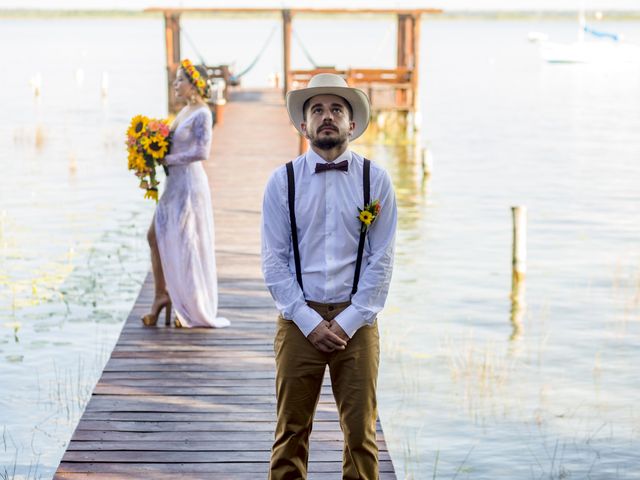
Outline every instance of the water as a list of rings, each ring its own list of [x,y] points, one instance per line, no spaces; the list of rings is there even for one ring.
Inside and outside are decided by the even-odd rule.
[[[525,41],[528,31],[545,31],[555,40],[570,41],[576,36],[571,22],[425,21],[422,32],[422,146],[428,145],[434,159],[433,177],[424,182],[412,148],[370,144],[360,149],[389,168],[396,184],[400,210],[396,270],[382,324],[383,361],[379,387],[381,417],[399,478],[561,478],[640,479],[638,454],[640,384],[634,367],[640,359],[640,204],[636,185],[640,184],[640,73],[637,68],[540,64],[535,47]],[[144,236],[154,205],[143,200],[125,167],[122,134],[131,115],[142,112],[159,116],[165,113],[163,25],[160,19],[1,20],[0,41],[16,46],[4,52],[12,74],[0,76],[0,101],[5,111],[0,127],[0,295],[0,476],[50,479],[149,266]],[[293,66],[309,67],[302,44],[319,65],[392,67],[396,26],[389,18],[368,21],[296,19],[299,40],[293,46]],[[278,21],[268,18],[248,20],[185,19],[183,23],[200,54],[210,62],[235,62],[238,71],[251,62]],[[529,213],[527,307],[518,322],[510,321],[511,205],[527,205]],[[262,85],[281,66],[277,31],[260,62],[243,80],[247,86]],[[603,26],[640,44],[637,21]],[[43,95],[35,102],[28,80],[40,72]],[[107,98],[99,96],[104,71],[110,80]],[[237,34],[249,24],[254,35],[250,40]],[[184,41],[184,54],[196,60],[198,54]]]
[[[640,325],[640,207],[639,180],[640,74],[637,67],[551,66],[538,63],[535,48],[522,40],[528,30],[548,31],[555,38],[572,35],[572,26],[561,23],[538,27],[524,23],[445,22],[425,26],[424,92],[425,133],[434,157],[434,176],[428,183],[404,181],[398,197],[404,215],[399,234],[397,266],[384,323],[385,357],[381,397],[383,425],[401,470],[408,478],[598,478],[640,478],[638,450],[640,381],[632,366],[638,361]],[[526,205],[529,209],[527,307],[518,329],[510,321],[511,205]],[[405,167],[394,164],[389,167],[399,179]],[[638,32],[627,24],[618,27]]]

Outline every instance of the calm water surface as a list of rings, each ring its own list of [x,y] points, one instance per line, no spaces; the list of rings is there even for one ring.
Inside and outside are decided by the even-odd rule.
[[[392,146],[388,138],[358,148],[389,168],[396,184],[400,210],[396,271],[382,324],[383,362],[379,386],[381,418],[399,478],[553,478],[640,479],[639,437],[640,283],[640,72],[636,66],[544,65],[526,39],[529,30],[548,32],[554,40],[572,41],[576,26],[570,23],[424,21],[422,39],[422,147],[427,145],[434,160],[433,176],[425,182],[413,147]],[[144,234],[154,207],[143,200],[125,166],[122,134],[133,113],[161,116],[165,113],[163,27],[160,19],[58,20],[1,20],[0,36],[12,74],[0,77],[0,100],[6,113],[0,121],[0,386],[0,478],[51,478],[148,268]],[[302,44],[318,64],[392,67],[395,24],[387,20],[321,22],[299,19],[293,66],[308,67]],[[220,22],[187,18],[183,23],[198,52],[185,43],[185,56],[246,67],[278,23],[269,19]],[[527,308],[512,322],[510,299],[511,205],[526,205],[529,210]],[[265,85],[269,74],[280,69],[278,32],[258,64],[245,78],[245,85]],[[603,25],[640,44],[639,22]],[[43,95],[35,101],[28,81],[40,72]],[[335,33],[319,47],[316,39],[329,25]],[[105,71],[109,79],[108,97],[101,99],[100,88]],[[252,39],[237,37],[239,27],[253,31]],[[345,46],[347,36],[369,40]]]

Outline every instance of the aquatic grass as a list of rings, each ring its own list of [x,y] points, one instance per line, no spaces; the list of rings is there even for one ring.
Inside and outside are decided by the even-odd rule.
[[[404,477],[407,480],[412,480],[414,477],[414,468],[419,466],[419,460],[418,453],[415,446],[417,439],[417,435],[414,431],[412,436],[407,436],[403,441],[403,455]]]
[[[471,332],[468,338],[462,345],[457,345],[448,337],[444,339],[444,355],[449,366],[451,378],[454,383],[464,383],[469,395],[478,398],[489,398],[494,396],[508,381],[514,369],[513,360],[509,361],[505,356],[501,356],[496,353],[495,345],[488,343],[485,347],[478,348],[473,341],[473,336]]]
[[[89,324],[105,324],[115,326],[121,324],[138,292],[148,268],[147,250],[143,248],[144,232],[148,223],[141,213],[123,210],[115,221],[115,230],[103,234],[94,244],[76,243],[73,250],[67,250],[60,258],[60,263],[74,266],[68,276],[49,288],[40,283],[36,283],[35,294],[44,306],[35,309],[33,305],[15,305],[17,314],[22,320],[21,338],[23,350],[34,344],[33,338],[41,338],[40,342],[55,348],[45,369],[35,368],[34,385],[27,403],[33,407],[30,411],[34,418],[32,427],[22,429],[15,442],[7,427],[3,430],[0,445],[6,467],[5,478],[44,478],[55,470],[56,452],[62,452],[89,398],[112,349],[113,334],[118,332],[111,326],[94,330],[100,334],[93,349],[84,353],[85,345],[74,346],[73,339],[57,341],[59,329],[76,329],[76,323],[88,332],[92,331]],[[25,283],[25,291],[20,294],[29,300],[35,292],[31,282]],[[9,466],[15,448],[16,460]],[[25,349],[25,357],[28,361],[29,351]],[[27,447],[31,436],[31,449]]]
[[[97,351],[92,363],[88,368],[85,363],[85,359],[79,354],[75,367],[71,366],[63,369],[58,367],[54,358],[53,362],[53,378],[49,382],[48,399],[47,403],[54,412],[62,412],[67,422],[76,421],[86,406],[109,355],[104,342]]]
[[[627,334],[629,323],[640,321],[640,262],[637,260],[632,262],[625,258],[618,260],[613,268],[611,283],[611,296],[614,303],[620,311],[615,317],[614,327],[618,336],[622,336]]]
[[[36,456],[30,460],[26,476],[18,473],[18,464],[19,448],[15,445],[15,453],[12,466],[9,467],[3,466],[0,472],[0,480],[31,480],[29,479],[38,480],[44,478],[43,475],[38,473],[40,465],[40,459],[41,455],[40,453],[36,453],[33,445],[35,436],[35,434],[33,434],[31,443],[32,451]],[[6,431],[6,424],[3,429]],[[6,442],[5,444],[5,452],[6,450]]]
[[[435,462],[434,460],[433,474],[432,479],[434,480],[436,479],[437,471],[438,464],[440,451],[438,449],[436,452]]]
[[[470,449],[465,457],[458,467],[452,479],[453,480],[455,480],[460,472],[462,472],[465,464],[469,458],[471,454],[475,448],[475,445],[470,448]]]

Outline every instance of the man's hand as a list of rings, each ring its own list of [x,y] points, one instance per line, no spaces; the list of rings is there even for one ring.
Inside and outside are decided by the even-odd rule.
[[[306,337],[316,349],[324,353],[330,353],[336,350],[345,350],[347,342],[330,329],[331,323],[324,320]],[[338,326],[344,335],[346,336],[340,327]]]
[[[342,339],[346,342],[347,342],[351,339],[350,338],[335,319],[334,319],[329,322],[329,328],[331,332],[332,332]]]

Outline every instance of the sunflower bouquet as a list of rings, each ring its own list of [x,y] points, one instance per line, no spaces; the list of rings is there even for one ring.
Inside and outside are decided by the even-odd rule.
[[[156,178],[156,167],[162,159],[168,154],[171,138],[171,132],[167,120],[152,119],[142,115],[133,116],[127,132],[128,169],[133,170],[140,182],[139,187],[145,190],[144,197],[158,201],[158,188],[159,182]]]

